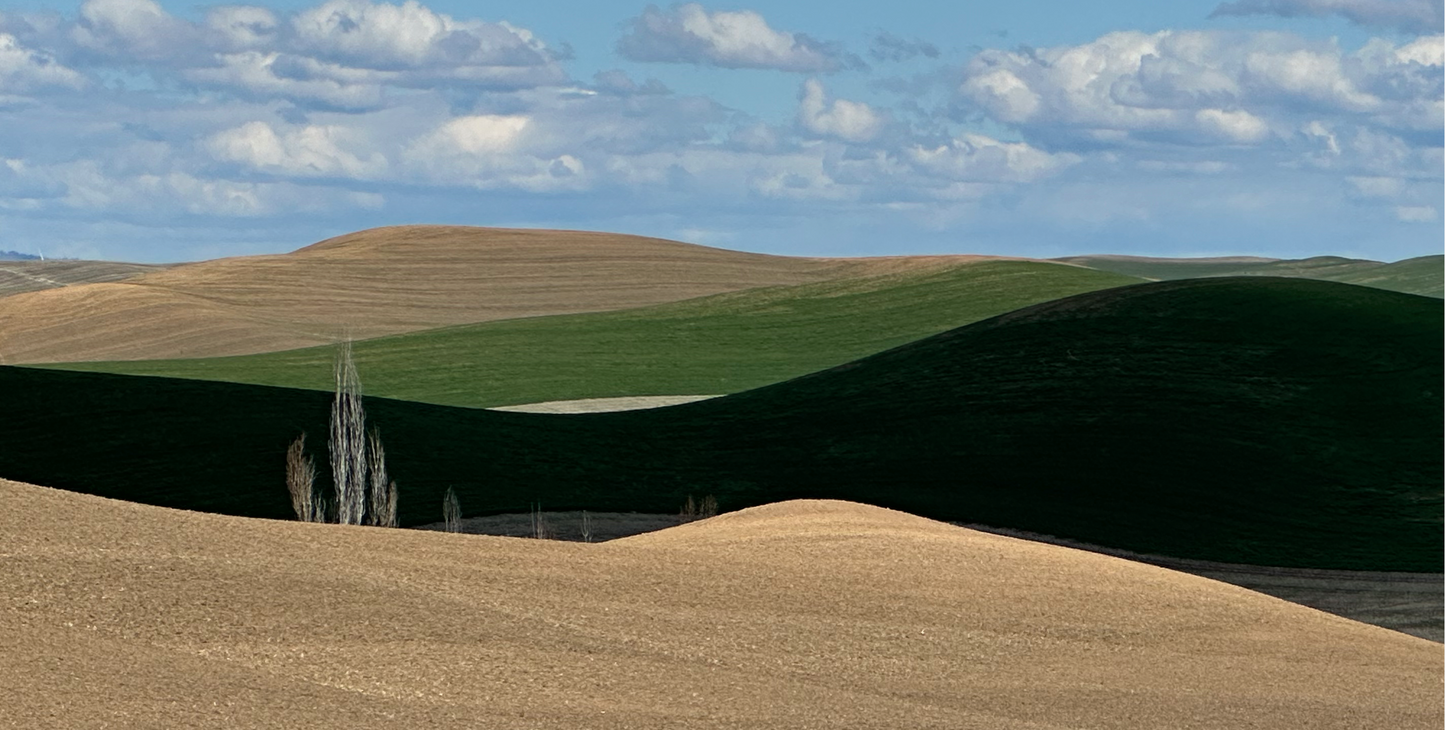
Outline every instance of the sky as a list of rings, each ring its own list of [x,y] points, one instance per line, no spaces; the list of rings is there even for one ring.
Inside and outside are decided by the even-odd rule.
[[[328,237],[375,226],[424,223],[587,229],[642,234],[747,251],[820,256],[969,253],[1048,257],[1094,253],[1166,256],[1346,256],[1390,260],[1442,252],[1445,154],[1445,11],[1440,0],[1010,0],[772,0],[768,2],[655,4],[618,0],[527,2],[309,0],[240,5],[122,0],[0,0],[0,249],[76,258],[163,262],[289,251]]]

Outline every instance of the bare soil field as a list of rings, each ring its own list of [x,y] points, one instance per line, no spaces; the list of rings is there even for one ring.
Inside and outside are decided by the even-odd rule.
[[[100,261],[62,260],[20,260],[16,261],[0,260],[0,297],[15,294],[81,284],[118,281],[146,273],[165,269],[170,265],[155,265]]]
[[[265,352],[451,325],[511,318],[624,309],[770,285],[798,284],[856,275],[874,275],[925,267],[942,267],[989,257],[943,256],[824,259],[753,254],[628,235],[589,232],[430,226],[404,226],[368,230],[331,239],[286,254],[229,258],[175,266],[107,284],[77,285],[0,298],[0,351],[9,363],[61,362],[219,356]]]
[[[0,678],[7,690],[2,724],[14,727],[659,728],[1438,728],[1444,720],[1439,645],[1190,575],[1101,555],[973,531],[881,509],[830,501],[784,502],[607,543],[587,544],[254,520],[168,510],[0,481]]]
[[[1445,642],[1445,577],[1440,574],[1297,569],[1191,560],[1128,552],[1034,533],[975,525],[959,525],[966,528],[1093,552],[1171,569],[1227,583],[1339,616],[1438,642]],[[570,511],[494,515],[462,519],[463,533],[527,538],[535,536],[535,519],[541,521],[550,539],[600,542],[664,529],[686,523],[678,514],[664,514],[589,512],[584,533],[584,512]],[[444,524],[436,523],[419,529],[443,530]]]

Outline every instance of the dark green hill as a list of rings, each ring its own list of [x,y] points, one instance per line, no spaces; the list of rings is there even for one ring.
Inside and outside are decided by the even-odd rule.
[[[1022,261],[981,261],[952,266],[791,286],[769,287],[623,311],[510,320],[431,330],[355,343],[356,361],[369,394],[446,405],[487,407],[546,401],[618,396],[735,393],[832,367],[946,330],[1043,301],[1140,281],[1132,277],[1059,264]],[[322,347],[250,356],[206,359],[56,364],[56,368],[214,380],[330,390],[332,347]]]
[[[1119,256],[1079,256],[1062,258],[1057,260],[1095,269],[1155,280],[1175,280],[1187,278],[1230,276],[1275,276],[1335,281],[1433,297],[1445,297],[1445,256],[1435,255],[1408,259],[1391,263],[1334,256],[1320,256],[1303,259],[1276,260],[1250,257],[1178,259]]]
[[[671,511],[689,494],[715,494],[725,509],[796,497],[836,497],[897,508],[936,518],[1011,527],[1148,553],[1266,565],[1440,572],[1442,568],[1442,302],[1426,298],[1318,281],[1247,278],[1186,280],[1116,288],[1038,305],[938,335],[820,373],[725,398],[651,411],[571,416],[500,413],[371,398],[367,407],[385,440],[405,524],[435,522],[446,487],[455,486],[467,514],[521,510],[538,500],[548,509]],[[329,397],[317,391],[3,367],[0,371],[0,476],[150,503],[265,517],[289,516],[281,469],[286,445],[301,430],[311,433],[319,462]]]

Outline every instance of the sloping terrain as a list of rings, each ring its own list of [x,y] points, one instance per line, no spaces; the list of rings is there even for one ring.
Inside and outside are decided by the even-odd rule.
[[[756,289],[625,311],[519,319],[431,330],[355,343],[354,351],[368,394],[437,404],[479,407],[623,396],[732,393],[773,383],[841,364],[939,332],[1044,301],[1139,281],[1131,277],[1052,263],[1021,261],[967,261],[882,275],[849,277],[818,283]],[[229,358],[60,364],[67,369],[205,379],[330,390],[334,347],[326,347]]]
[[[519,512],[540,501],[550,509],[670,512],[689,494],[715,494],[724,510],[799,497],[844,498],[942,519],[1018,529],[1151,554],[1245,564],[1342,569],[1440,572],[1442,532],[1442,304],[1439,300],[1326,282],[1261,278],[1183,280],[1115,288],[1029,307],[802,378],[722,398],[654,410],[580,415],[507,413],[370,398],[367,407],[386,444],[391,473],[400,483],[402,524],[435,523],[445,491],[454,486],[468,515]],[[331,395],[316,390],[0,367],[0,476],[158,505],[284,519],[291,512],[282,481],[283,452],[298,433],[309,433],[320,464]]]
[[[854,272],[884,272],[939,265],[970,257],[921,257],[842,260],[796,258],[745,253],[628,235],[565,231],[492,229],[439,226],[407,226],[368,230],[331,239],[288,254],[221,259],[178,266],[105,285],[102,291],[83,285],[0,298],[0,352],[11,363],[233,355],[327,343],[349,336],[359,339],[447,325],[542,315],[631,308],[756,287],[820,281]]]
[[[0,260],[0,297],[21,293],[81,284],[119,281],[146,273],[166,269],[169,265],[155,265],[100,261],[62,260]]]
[[[1159,258],[1124,256],[1097,255],[1066,257],[1055,260],[1097,269],[1155,280],[1171,280],[1211,276],[1277,276],[1335,281],[1433,297],[1445,297],[1445,256],[1439,255],[1417,257],[1391,263],[1334,256],[1321,256],[1304,259],[1282,260],[1252,257],[1190,258]]]
[[[1112,558],[982,534],[874,508],[835,502],[795,502],[764,507],[637,538],[593,545],[249,520],[166,510],[0,481],[0,529],[6,537],[0,584],[0,679],[6,687],[6,721],[21,727],[616,728],[1252,728],[1315,727],[1414,729],[1441,725],[1439,646],[1207,580]]]

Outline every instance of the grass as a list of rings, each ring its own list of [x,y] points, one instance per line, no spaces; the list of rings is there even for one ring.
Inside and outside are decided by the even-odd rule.
[[[474,516],[524,511],[536,501],[558,510],[674,512],[688,494],[713,494],[722,510],[799,497],[831,497],[880,505],[940,519],[1025,530],[1143,553],[1261,565],[1440,572],[1442,568],[1442,304],[1439,300],[1326,282],[1255,277],[1154,283],[1089,293],[992,318],[822,372],[737,395],[664,409],[574,416],[496,412],[368,397],[367,415],[387,433],[389,467],[401,488],[400,523],[431,524],[449,485]],[[166,506],[281,519],[292,517],[283,477],[286,448],[297,432],[324,433],[330,393],[237,384],[0,367],[0,473],[9,478]]]
[[[1321,256],[1302,259],[1267,261],[1219,261],[1183,259],[1175,260],[1128,258],[1109,258],[1085,256],[1064,259],[1095,269],[1155,280],[1175,280],[1187,278],[1227,276],[1276,276],[1334,281],[1440,298],[1445,296],[1445,255],[1430,255],[1390,263],[1333,256]]]
[[[1069,266],[1034,262],[988,261],[938,271],[850,279],[814,284],[766,288],[620,312],[521,319],[433,330],[354,343],[355,358],[368,394],[437,404],[478,407],[613,396],[735,393],[832,367],[939,332],[1042,301],[1137,282],[1132,277]],[[56,364],[51,368],[200,379],[330,390],[333,348],[323,347],[252,356],[209,359]]]

